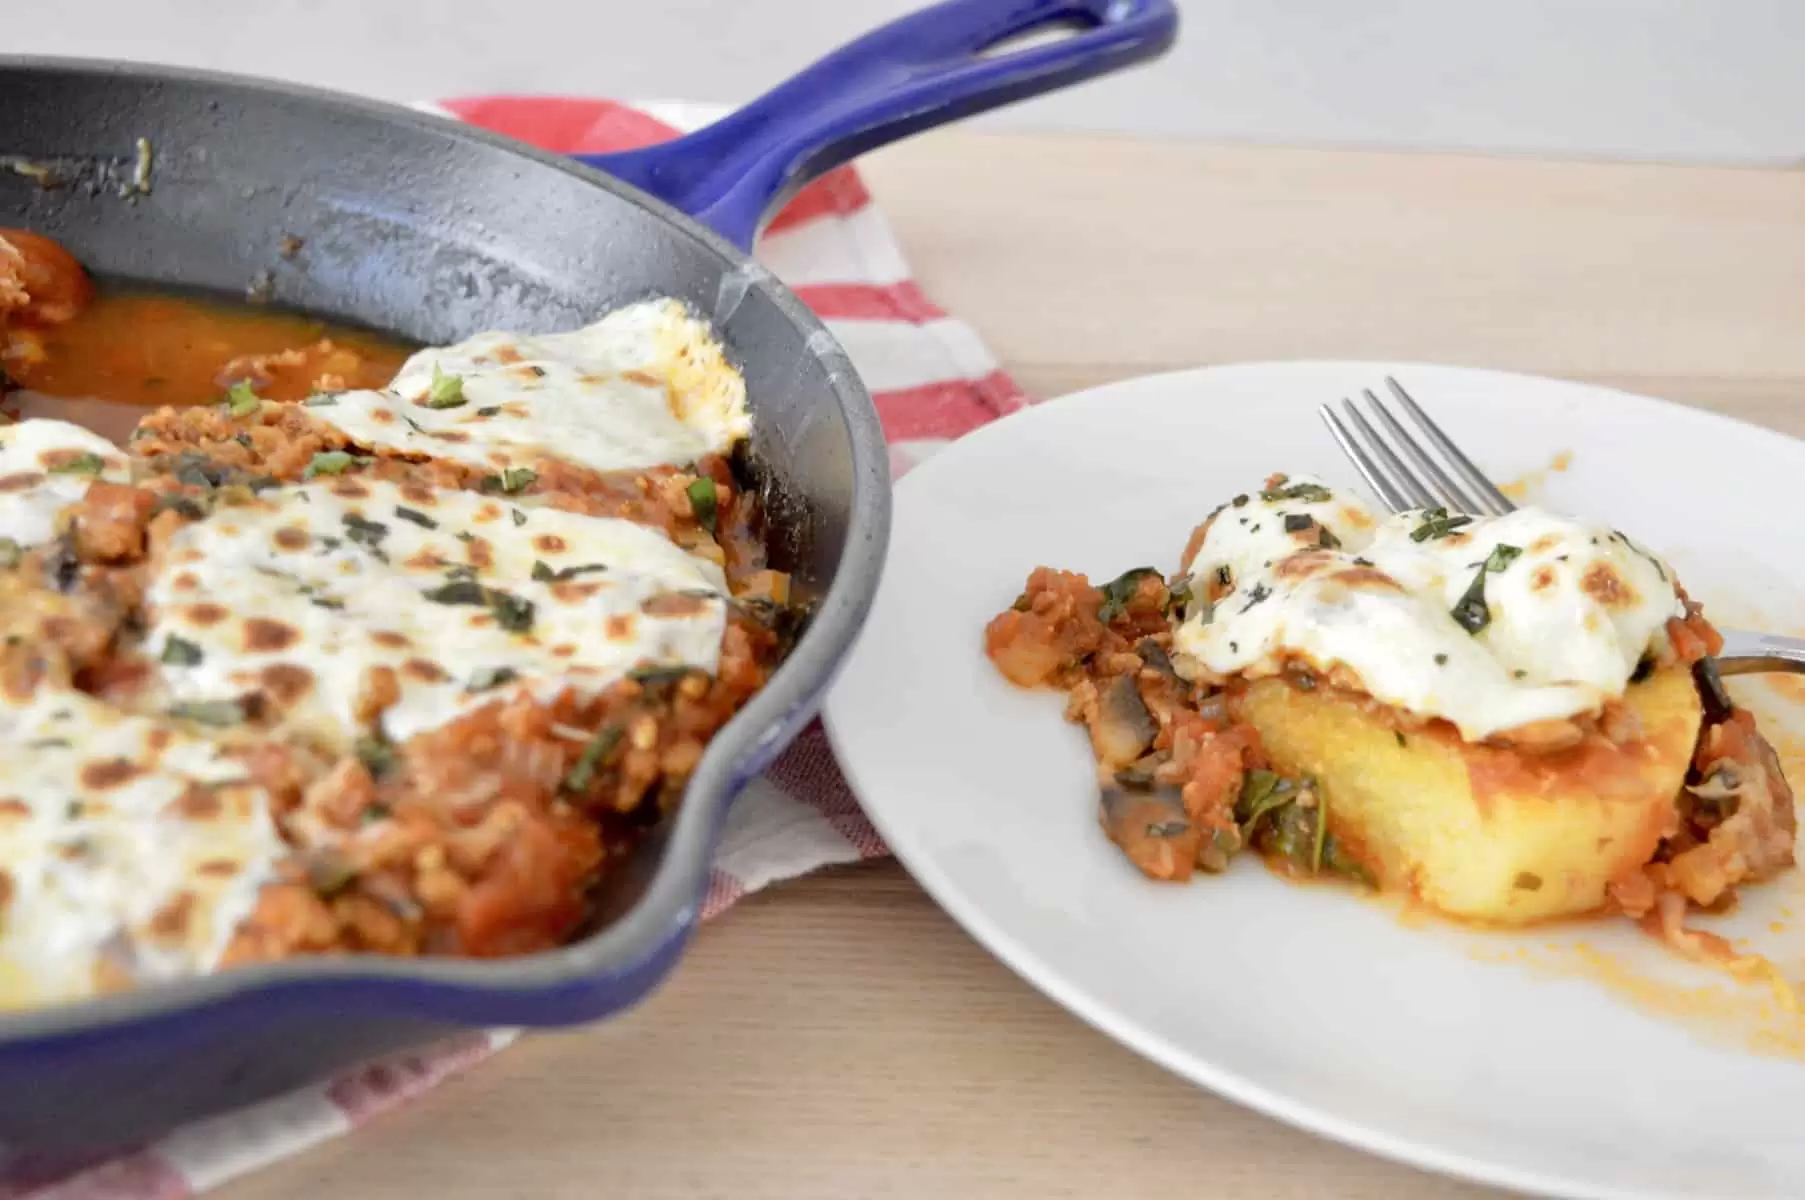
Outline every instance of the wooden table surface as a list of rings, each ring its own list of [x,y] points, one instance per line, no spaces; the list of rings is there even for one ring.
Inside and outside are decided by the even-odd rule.
[[[1241,360],[1348,357],[1427,360],[1570,376],[1729,412],[1800,435],[1805,425],[1805,171],[1726,170],[1221,147],[1172,142],[953,133],[928,135],[867,159],[867,174],[928,294],[975,326],[1031,395],[1045,398],[1148,371]],[[1059,1010],[979,949],[891,863],[828,872],[752,898],[704,930],[668,985],[637,1011],[595,1030],[532,1037],[376,1126],[223,1188],[225,1200],[575,1197],[787,1199],[898,1196],[1420,1199],[1493,1196],[1314,1138],[1229,1104],[1167,1075]]]

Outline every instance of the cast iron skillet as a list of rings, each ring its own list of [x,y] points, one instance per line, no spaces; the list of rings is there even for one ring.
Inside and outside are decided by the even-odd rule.
[[[435,117],[288,86],[139,65],[0,57],[0,159],[25,172],[0,170],[0,225],[22,225],[59,240],[98,275],[227,293],[259,292],[276,303],[443,344],[491,328],[541,332],[577,326],[626,301],[673,294],[710,316],[746,376],[755,416],[754,465],[770,511],[777,557],[819,604],[791,659],[711,744],[664,839],[641,856],[632,885],[595,932],[560,951],[492,962],[348,958],[289,961],[0,1020],[0,1167],[119,1147],[209,1114],[271,1096],[370,1057],[422,1044],[464,1027],[550,1025],[600,1019],[642,998],[673,965],[695,924],[714,841],[731,798],[805,725],[861,624],[878,580],[890,520],[886,455],[872,403],[833,336],[745,254],[762,217],[808,179],[864,150],[911,132],[1158,56],[1176,35],[1170,0],[953,0],[873,32],[707,130],[659,147],[575,163]],[[1018,35],[1057,23],[1078,30],[1062,41],[984,53]],[[300,254],[282,255],[289,237],[304,239]]]

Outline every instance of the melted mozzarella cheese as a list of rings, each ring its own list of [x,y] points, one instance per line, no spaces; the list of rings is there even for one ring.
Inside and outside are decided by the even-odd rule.
[[[259,690],[297,728],[340,751],[365,731],[358,709],[371,671],[392,670],[398,695],[382,716],[383,733],[398,743],[525,686],[545,700],[567,687],[599,692],[638,665],[716,668],[726,620],[726,583],[718,567],[677,547],[659,532],[627,521],[510,504],[477,494],[349,477],[266,492],[250,503],[219,509],[173,536],[146,595],[152,612],[147,651],[159,659],[166,690],[177,702],[221,701]]]
[[[586,328],[538,337],[489,332],[449,347],[422,350],[407,361],[387,389],[338,393],[311,401],[310,412],[364,447],[452,460],[484,468],[530,467],[544,459],[558,459],[601,472],[689,464],[710,453],[725,452],[750,432],[744,382],[707,328],[673,299],[628,305]],[[440,407],[434,407],[435,381],[440,384]]]
[[[82,427],[59,420],[33,419],[0,426],[0,535],[23,547],[43,543],[54,537],[56,517],[70,505],[80,501],[95,478],[124,481],[131,477],[127,460],[113,444]]]
[[[45,686],[27,701],[0,697],[0,739],[9,747],[5,782],[0,785],[0,858],[6,881],[0,928],[0,1008],[92,996],[106,974],[123,981],[147,982],[212,971],[285,850],[270,815],[266,796],[219,747],[155,719],[126,715],[81,693]]]
[[[1219,676],[1272,674],[1295,662],[1353,673],[1374,699],[1419,716],[1448,719],[1471,741],[1538,721],[1595,712],[1608,699],[1620,698],[1644,654],[1666,647],[1666,621],[1683,613],[1668,565],[1621,534],[1535,509],[1448,525],[1419,510],[1382,518],[1358,500],[1298,476],[1269,491],[1239,497],[1214,517],[1191,566],[1192,612],[1175,636],[1176,647]]]

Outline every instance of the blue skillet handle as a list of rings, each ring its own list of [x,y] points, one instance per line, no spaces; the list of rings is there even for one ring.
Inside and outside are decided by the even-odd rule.
[[[842,48],[720,121],[689,135],[653,147],[578,159],[667,201],[748,251],[763,220],[808,181],[868,150],[919,131],[1160,56],[1175,39],[1179,16],[1171,0],[950,0],[891,23]],[[1017,36],[1049,29],[1076,29],[1068,37],[985,56],[985,50]]]

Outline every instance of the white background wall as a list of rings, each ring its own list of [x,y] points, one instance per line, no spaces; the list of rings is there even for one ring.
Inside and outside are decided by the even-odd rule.
[[[1153,67],[982,119],[993,126],[1140,132],[1297,143],[1732,162],[1805,163],[1805,0],[1179,0],[1186,24],[1176,51]],[[136,58],[264,74],[402,100],[476,91],[521,90],[727,101],[742,100],[828,48],[915,6],[909,0],[0,0],[0,50]]]

